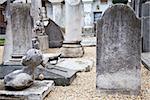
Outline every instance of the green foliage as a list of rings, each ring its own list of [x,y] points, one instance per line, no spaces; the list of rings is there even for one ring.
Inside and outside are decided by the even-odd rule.
[[[5,39],[1,39],[0,37],[0,46],[4,46]]]
[[[112,0],[113,5],[114,4],[118,3],[122,3],[127,4],[128,2],[128,0]]]

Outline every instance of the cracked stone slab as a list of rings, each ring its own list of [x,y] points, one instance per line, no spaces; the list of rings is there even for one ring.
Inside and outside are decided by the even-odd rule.
[[[148,53],[142,53],[141,55],[141,59],[144,66],[149,70],[150,70],[150,52],[146,52]]]
[[[80,58],[65,58],[67,59],[63,59],[59,60],[58,64],[55,65],[57,66],[69,69],[74,70],[78,72],[86,71],[84,72],[86,72],[91,70],[94,65],[94,61],[91,59],[92,60]]]
[[[35,81],[34,84],[30,87],[24,90],[20,91],[13,91],[5,90],[5,87],[2,88],[1,86],[0,90],[0,98],[3,100],[44,100],[44,99],[54,88],[54,82],[50,80],[46,81],[48,80],[43,80],[45,81]],[[2,82],[1,84],[3,84]]]
[[[35,77],[38,81],[39,79],[39,75],[42,74],[44,75],[44,79],[49,80],[54,80],[55,84],[55,85],[60,86],[67,86],[71,84],[76,77],[76,75],[77,71],[65,68],[60,67],[58,66],[47,64],[48,67],[46,68],[41,67],[43,66],[38,66],[35,70]],[[22,68],[23,67],[25,66],[15,65],[0,65],[0,79],[3,79],[5,75],[9,74],[9,73]]]

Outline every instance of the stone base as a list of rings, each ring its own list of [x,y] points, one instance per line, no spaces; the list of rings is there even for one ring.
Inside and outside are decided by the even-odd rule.
[[[97,74],[96,82],[96,86],[97,90],[101,91],[103,94],[103,92],[108,94],[112,94],[119,93],[131,95],[138,95],[140,94],[141,86],[140,70],[137,70],[131,69],[129,70],[124,71],[120,71],[113,73],[108,73],[100,74],[102,75]]]
[[[84,59],[80,58],[82,59],[77,58],[79,59],[73,58],[65,58],[67,59],[63,59],[59,60],[59,63],[55,65],[57,66],[69,69],[74,70],[78,72],[86,71],[85,72],[91,71],[91,69],[92,69],[94,65],[94,61],[91,59],[92,60],[88,59]]]
[[[54,82],[52,81],[47,81],[43,80],[45,81],[35,81],[33,85],[26,89],[21,91],[13,91],[5,90],[4,86],[3,89],[1,86],[0,91],[0,99],[3,100],[44,100],[44,99],[50,92],[51,91],[53,90],[54,86]]]
[[[48,68],[43,68],[42,66],[38,66],[38,68],[36,68],[35,73],[35,77],[38,81],[39,79],[40,81],[39,76],[41,73],[44,75],[44,79],[49,80],[54,80],[55,84],[58,86],[67,86],[71,84],[72,82],[76,77],[76,75],[77,71],[72,70],[65,68],[63,68],[55,66],[49,64],[48,66],[47,64]],[[5,75],[9,74],[9,73],[22,68],[25,66],[15,65],[0,65],[0,78],[3,79]]]
[[[146,52],[148,53],[142,53],[141,56],[142,62],[145,68],[146,67],[149,71],[150,69],[150,52]]]
[[[82,57],[84,54],[84,47],[83,49],[82,45],[78,44],[63,44],[62,48],[61,49],[61,57],[64,58],[75,58]]]
[[[38,36],[38,38],[40,42],[40,50],[43,51],[48,49],[49,48],[48,39],[48,35],[44,35],[42,36]]]

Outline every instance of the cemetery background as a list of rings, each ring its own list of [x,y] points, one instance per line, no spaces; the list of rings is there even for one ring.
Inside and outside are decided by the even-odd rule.
[[[135,99],[140,100],[149,100],[150,96],[149,97],[150,89],[150,72],[142,66],[141,75],[142,75],[141,80],[141,88],[140,95],[138,96],[131,96],[119,94],[113,95],[101,94],[97,94],[95,90],[96,90],[96,77],[96,58],[95,47],[85,47],[85,53],[83,57],[81,58],[90,59],[94,60],[94,65],[93,69],[89,72],[87,72],[77,73],[77,77],[70,86],[64,87],[60,86],[56,86],[56,87],[53,91],[49,93],[48,97],[46,97],[46,100],[57,100],[55,99],[62,100],[67,100],[65,99],[74,100],[74,99],[81,100],[94,100],[103,99],[105,100],[110,99],[108,100],[112,99],[116,100],[117,99],[122,100],[120,99],[125,100],[123,99],[131,100]],[[59,51],[59,49],[50,49],[46,52],[49,53],[49,52],[52,53],[52,52],[55,53],[57,51]],[[3,48],[4,47],[0,46],[0,53],[1,51],[0,58],[0,62],[2,61],[1,56],[2,56]],[[135,13],[138,15],[140,15],[140,13],[138,12]]]

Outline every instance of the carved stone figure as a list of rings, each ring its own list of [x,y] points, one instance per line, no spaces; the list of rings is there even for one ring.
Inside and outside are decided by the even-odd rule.
[[[42,62],[43,64],[43,59],[41,51],[36,49],[32,49],[28,50],[26,54],[22,59],[22,65],[25,67],[20,70],[17,70],[9,74],[4,77],[4,81],[6,89],[12,89],[21,90],[29,87],[33,84],[34,80],[34,71],[37,66],[42,65],[43,65]]]

